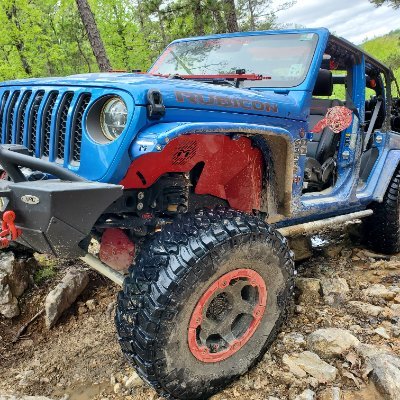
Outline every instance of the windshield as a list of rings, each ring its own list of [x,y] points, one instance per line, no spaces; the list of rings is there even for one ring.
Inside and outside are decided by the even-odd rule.
[[[240,69],[241,73],[262,75],[263,79],[259,80],[246,80],[241,83],[241,87],[283,87],[287,88],[296,86],[302,83],[306,76],[312,60],[318,39],[317,33],[294,33],[292,34],[278,34],[232,37],[186,41],[175,43],[168,47],[156,62],[149,72],[153,74],[206,75],[213,75],[236,74]]]

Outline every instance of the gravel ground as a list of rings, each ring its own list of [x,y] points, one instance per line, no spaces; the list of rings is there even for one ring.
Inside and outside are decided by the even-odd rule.
[[[323,400],[346,399],[400,399],[400,392],[391,394],[368,363],[364,352],[351,343],[346,347],[346,335],[351,335],[363,344],[373,345],[379,354],[386,352],[400,356],[400,273],[400,255],[387,259],[367,251],[351,242],[348,234],[314,237],[313,258],[298,264],[299,276],[295,312],[270,350],[258,366],[224,391],[213,397],[213,400],[234,399],[284,399],[295,400],[319,399]],[[20,300],[22,315],[12,320],[0,317],[0,396],[13,394],[47,396],[53,399],[85,400],[94,399],[112,399],[149,400],[158,398],[155,392],[143,383],[125,361],[117,343],[113,320],[117,287],[92,272],[89,285],[77,301],[62,317],[53,329],[46,330],[42,317],[32,323],[16,343],[11,343],[18,329],[42,307],[46,295],[65,274],[65,270],[72,267],[71,263],[59,262],[57,275],[40,286],[29,289]],[[340,328],[335,339],[339,347],[335,354],[325,354],[327,347],[312,343],[313,333],[320,328]],[[320,356],[318,372],[325,371],[328,375],[321,377],[307,365],[300,371],[293,366],[292,362],[312,351],[314,361]]]

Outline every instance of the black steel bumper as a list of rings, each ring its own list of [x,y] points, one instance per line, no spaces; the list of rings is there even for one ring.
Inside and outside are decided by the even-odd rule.
[[[59,257],[70,258],[81,256],[85,253],[79,246],[80,242],[88,236],[96,221],[106,208],[122,195],[122,186],[87,181],[67,170],[52,163],[37,159],[23,153],[20,146],[13,148],[0,146],[0,165],[14,181],[0,179],[0,196],[3,200],[3,211],[12,210],[16,215],[15,226],[22,230],[22,234],[16,241],[41,253],[51,253]],[[20,167],[25,167],[36,171],[40,171],[59,179],[52,179],[36,181],[28,181],[22,172]]]

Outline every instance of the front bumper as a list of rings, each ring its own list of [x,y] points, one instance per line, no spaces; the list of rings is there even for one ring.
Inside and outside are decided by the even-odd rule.
[[[4,205],[2,211],[13,210],[16,216],[15,223],[16,228],[21,230],[22,234],[16,241],[41,253],[49,253],[59,257],[68,258],[80,257],[86,253],[79,246],[80,242],[88,236],[97,220],[107,207],[122,195],[122,186],[87,181],[56,165],[42,160],[36,159],[20,152],[20,148],[6,148],[0,145],[0,164],[13,181],[0,179],[0,196]],[[36,181],[27,181],[21,171],[21,167],[29,168],[62,179],[51,179]]]

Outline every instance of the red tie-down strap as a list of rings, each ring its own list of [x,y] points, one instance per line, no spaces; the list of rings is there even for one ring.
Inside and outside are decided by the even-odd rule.
[[[0,233],[0,248],[4,248],[8,247],[11,241],[15,240],[22,234],[21,230],[15,227],[14,222],[16,217],[15,212],[11,211],[7,211],[3,213],[2,220],[2,229]]]
[[[344,106],[334,106],[336,107],[329,108],[324,118],[317,123],[314,127],[311,132],[314,133],[320,133],[324,128],[329,127],[332,131],[336,133],[340,133],[351,125],[353,111]]]

